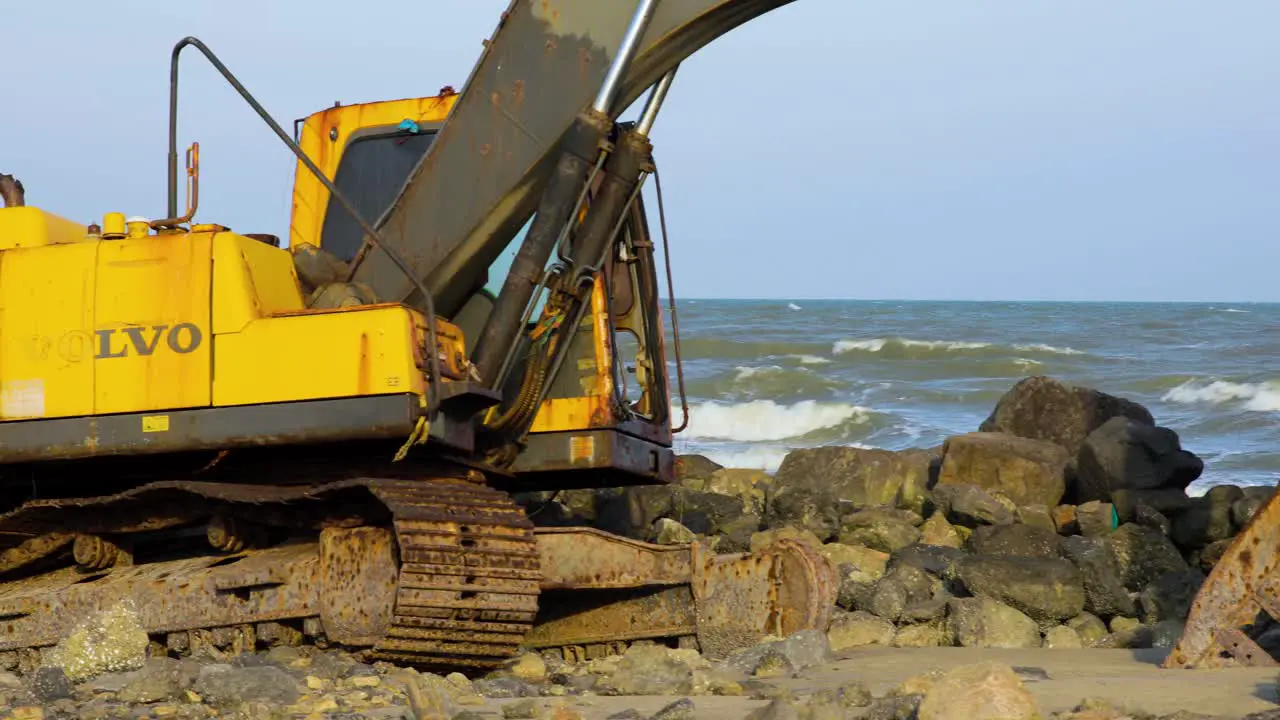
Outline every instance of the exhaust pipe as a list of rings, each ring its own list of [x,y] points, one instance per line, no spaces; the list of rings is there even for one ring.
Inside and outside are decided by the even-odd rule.
[[[25,191],[22,183],[11,175],[0,174],[0,197],[3,201],[5,208],[14,207],[23,207],[25,204]]]

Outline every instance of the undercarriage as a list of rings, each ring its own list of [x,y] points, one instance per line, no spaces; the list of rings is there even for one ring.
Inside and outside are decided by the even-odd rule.
[[[353,478],[318,484],[255,485],[198,481],[152,482],[117,494],[94,497],[33,500],[0,517],[0,534],[10,545],[0,555],[0,666],[28,670],[83,618],[130,601],[157,652],[172,654],[249,652],[276,644],[309,644],[346,649],[367,660],[384,660],[427,668],[483,671],[500,665],[523,649],[555,649],[577,660],[618,651],[637,640],[653,640],[722,656],[768,636],[826,627],[836,588],[828,562],[805,545],[785,542],[755,554],[715,555],[705,545],[658,546],[586,528],[536,528],[509,494],[487,487],[477,471],[461,470],[418,478]]]

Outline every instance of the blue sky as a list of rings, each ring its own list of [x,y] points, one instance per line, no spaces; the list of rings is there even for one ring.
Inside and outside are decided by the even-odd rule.
[[[678,294],[687,297],[1165,300],[1280,301],[1275,274],[1280,255],[1280,84],[1280,5],[1259,0],[1217,3],[1164,0],[1046,2],[798,0],[725,36],[685,63],[653,136],[666,190]],[[156,217],[164,212],[168,54],[173,42],[190,33],[206,40],[282,124],[332,104],[432,94],[448,83],[460,88],[507,0],[441,0],[411,3],[200,1],[71,2],[6,4],[0,39],[8,68],[0,77],[0,169],[24,180],[30,203],[87,223],[110,210]],[[293,163],[288,152],[193,52],[184,64],[180,141],[202,143],[201,217],[242,231],[286,235]]]

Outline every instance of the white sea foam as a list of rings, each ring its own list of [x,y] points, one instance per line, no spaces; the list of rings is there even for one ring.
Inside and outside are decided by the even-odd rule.
[[[693,404],[690,409],[689,436],[694,438],[751,442],[776,441],[801,437],[814,431],[835,427],[848,422],[866,422],[871,410],[854,405],[807,400],[788,405],[782,405],[770,400],[756,400],[750,402],[734,404],[710,403]]]
[[[811,355],[805,355],[790,355],[786,357],[794,359],[801,365],[817,365],[830,364],[832,361],[828,358]]]
[[[789,303],[787,307],[791,310],[796,311],[802,310],[801,306],[798,305],[794,303]]]
[[[888,346],[950,352],[985,349],[995,347],[992,343],[980,342],[937,340],[920,340],[901,338],[873,338],[857,340],[841,340],[836,342],[831,350],[835,354],[843,354],[853,352],[864,352],[877,353],[883,351]],[[1041,343],[1037,344],[1015,345],[1011,349],[1023,352],[1034,352],[1067,355],[1082,355],[1086,353],[1069,347],[1058,347]]]
[[[768,366],[752,367],[739,366],[735,368],[735,381],[740,381],[757,376],[785,372],[783,367],[775,365]]]
[[[1020,345],[1013,346],[1018,350],[1026,352],[1038,352],[1054,354],[1071,355],[1084,355],[1084,352],[1068,347],[1058,347],[1041,343],[1042,344]]]
[[[1016,358],[1013,363],[1023,369],[1037,366],[1044,364],[1039,361],[1027,358]]]
[[[1164,394],[1163,399],[1167,401],[1185,404],[1195,404],[1199,403],[1220,404],[1243,401],[1245,410],[1261,412],[1269,412],[1280,411],[1280,383],[1273,382],[1259,383],[1237,383],[1225,381],[1198,382],[1194,381],[1179,385]]]

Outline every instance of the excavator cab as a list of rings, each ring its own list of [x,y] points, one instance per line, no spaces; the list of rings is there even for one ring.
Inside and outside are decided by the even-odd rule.
[[[669,392],[653,245],[642,198],[638,198],[623,224],[616,249],[597,275],[589,309],[568,347],[568,359],[552,382],[510,468],[513,487],[526,490],[666,483],[674,481]],[[333,106],[295,122],[295,142],[339,191],[349,198],[363,218],[375,223],[391,205],[443,125],[457,96],[447,87],[437,96]],[[356,259],[365,238],[364,231],[308,167],[297,163],[289,238],[293,253],[317,249],[345,264]],[[510,268],[511,249],[519,246],[529,228],[527,221],[459,310],[446,320],[460,329],[468,355],[491,313],[495,295]],[[524,356],[541,306],[537,305],[509,352],[516,357]],[[512,373],[503,389],[508,397],[519,391],[520,373]]]

